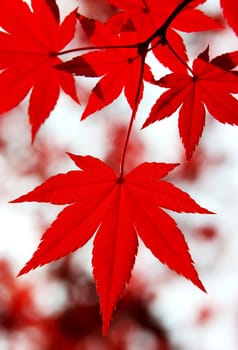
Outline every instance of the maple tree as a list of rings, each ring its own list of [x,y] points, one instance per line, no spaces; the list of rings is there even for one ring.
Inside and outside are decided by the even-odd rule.
[[[118,173],[101,161],[91,156],[69,155],[79,169],[53,176],[27,194],[21,196],[11,202],[36,201],[57,204],[69,204],[46,231],[36,252],[19,274],[23,274],[36,267],[60,258],[83,246],[95,233],[92,262],[103,322],[103,334],[107,331],[113,311],[129,280],[137,251],[138,236],[159,260],[173,270],[187,278],[205,292],[204,287],[195,268],[183,235],[176,223],[165,210],[190,213],[211,214],[209,210],[202,208],[189,195],[170,183],[162,179],[179,164],[161,163],[143,163],[126,173],[126,157],[134,123],[146,84],[170,89],[160,95],[145,120],[143,127],[170,116],[179,108],[179,132],[184,146],[187,159],[191,159],[201,136],[205,123],[206,110],[221,123],[238,124],[237,111],[238,101],[232,94],[238,93],[236,68],[238,61],[237,51],[225,53],[210,60],[208,48],[199,55],[190,67],[185,43],[178,31],[187,32],[221,30],[222,25],[197,8],[206,0],[175,0],[158,2],[154,0],[107,0],[115,11],[105,23],[85,17],[75,9],[60,24],[60,12],[56,0],[31,0],[31,8],[22,0],[14,0],[14,6],[5,0],[1,3],[0,26],[0,114],[5,113],[18,105],[30,91],[29,114],[33,142],[40,127],[53,109],[59,96],[60,87],[78,104],[74,75],[98,79],[82,114],[82,120],[112,103],[123,91],[131,111],[127,132],[121,151],[121,158]],[[221,0],[220,4],[228,23],[237,35],[237,22],[234,16],[234,8],[238,6],[231,0]],[[148,57],[152,54],[161,65],[170,69],[171,73],[156,79]],[[65,47],[76,37],[78,25],[85,32],[89,43],[75,48]],[[71,60],[60,59],[68,54],[77,54]]]

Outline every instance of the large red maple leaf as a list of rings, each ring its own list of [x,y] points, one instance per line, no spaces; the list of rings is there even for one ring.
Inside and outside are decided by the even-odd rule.
[[[184,1],[178,0],[161,0],[158,5],[158,0],[108,0],[108,2],[119,8],[120,12],[116,14],[109,19],[109,22],[112,27],[118,28],[119,31],[123,30],[127,31],[132,26],[128,26],[128,22],[132,22],[137,35],[138,40],[142,41],[146,40],[167,21],[170,15],[175,12],[177,8]],[[176,15],[171,23],[166,30],[166,39],[173,48],[185,62],[188,60],[184,43],[182,37],[175,31],[177,30],[185,32],[194,32],[221,29],[221,25],[198,9],[194,8],[206,1],[204,0],[197,0],[195,1],[191,1],[180,11]],[[153,52],[160,62],[171,69],[171,70],[184,71],[185,67],[177,58],[167,45],[164,45],[164,37],[161,45],[155,45],[158,41],[159,37],[152,42]]]
[[[138,243],[137,236],[139,236],[145,244],[159,260],[178,273],[189,279],[201,289],[205,290],[194,267],[185,239],[175,222],[162,208],[169,209],[177,212],[204,213],[210,213],[209,211],[201,207],[186,193],[168,182],[160,180],[179,164],[153,163],[144,163],[135,168],[122,179],[115,172],[99,159],[89,156],[80,156],[69,154],[70,157],[80,169],[63,174],[59,174],[50,178],[27,194],[20,197],[12,202],[34,201],[49,202],[55,204],[69,204],[46,231],[43,235],[38,248],[31,259],[18,274],[23,274],[36,267],[60,258],[82,246],[96,233],[94,240],[92,262],[94,275],[100,300],[103,323],[103,332],[105,333],[109,325],[110,319],[118,298],[122,295],[125,285],[129,281],[137,250]]]
[[[75,75],[90,77],[102,77],[97,83],[90,94],[88,102],[82,115],[82,120],[95,112],[100,110],[115,100],[120,94],[124,87],[124,94],[131,108],[134,108],[137,93],[140,74],[142,68],[142,64],[144,64],[143,73],[144,80],[151,81],[152,74],[148,65],[143,62],[136,46],[137,38],[136,33],[132,32],[128,33],[121,33],[120,36],[111,32],[107,26],[96,20],[90,20],[80,15],[81,23],[87,34],[91,42],[99,47],[106,47],[106,49],[90,52],[76,57],[56,67]],[[144,85],[142,81],[138,103],[142,97]],[[127,47],[131,45],[135,47]]]
[[[8,111],[18,105],[32,88],[29,105],[29,116],[32,127],[32,139],[41,125],[49,115],[55,105],[59,95],[60,87],[73,99],[78,103],[73,76],[55,69],[54,66],[63,62],[55,54],[64,48],[74,37],[76,18],[75,11],[67,16],[61,25],[57,21],[57,9],[52,1],[46,0],[32,0],[32,12],[26,3],[21,0],[16,0],[13,2],[5,0],[1,0],[0,25],[6,32],[0,31],[0,114]],[[55,9],[53,12],[53,4]]]
[[[186,73],[173,73],[165,76],[158,81],[158,85],[170,89],[161,95],[152,108],[150,114],[143,127],[145,127],[156,121],[158,121],[170,116],[180,107],[178,124],[180,136],[185,148],[187,159],[190,159],[201,136],[205,123],[205,105],[209,113],[221,123],[225,123],[238,125],[238,100],[230,94],[234,93],[238,93],[238,77],[237,72],[231,71],[235,66],[236,52],[219,56],[209,62],[208,48],[194,60],[192,69],[193,75]]]

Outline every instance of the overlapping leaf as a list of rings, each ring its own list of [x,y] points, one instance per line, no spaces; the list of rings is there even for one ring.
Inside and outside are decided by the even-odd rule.
[[[14,5],[11,1],[1,0],[0,25],[5,31],[0,31],[0,70],[2,70],[0,77],[0,114],[8,111],[18,105],[28,93],[32,89],[30,98],[29,109],[30,122],[32,126],[32,139],[41,125],[49,115],[55,105],[59,95],[60,86],[73,99],[78,102],[76,94],[74,81],[73,77],[65,73],[54,69],[54,65],[59,64],[62,62],[55,54],[61,50],[71,41],[74,36],[76,19],[75,12],[67,16],[61,25],[57,21],[58,15],[56,3],[54,1],[38,0],[32,0],[33,13],[26,3],[21,0],[14,0]]]
[[[205,106],[210,114],[220,122],[238,125],[238,101],[231,93],[238,93],[238,76],[236,72],[230,71],[235,65],[236,53],[228,55],[224,55],[215,58],[209,62],[208,49],[194,60],[192,71],[193,71],[193,76],[187,73],[172,73],[160,79],[157,83],[161,86],[170,89],[159,97],[152,109],[148,118],[144,124],[144,128],[157,120],[161,120],[171,115],[181,106],[179,113],[179,119],[178,123],[180,136],[185,148],[187,159],[191,157],[202,133],[205,122]],[[224,64],[225,69],[221,68]]]
[[[166,22],[169,17],[182,2],[179,0],[174,0],[170,1],[164,0],[160,1],[159,5],[157,0],[109,0],[107,1],[122,10],[109,19],[111,26],[116,28],[120,31],[128,29],[128,22],[132,22],[139,41],[143,41],[147,39]],[[197,1],[191,1],[180,11],[166,30],[166,39],[184,61],[188,60],[184,43],[182,38],[175,30],[187,32],[194,32],[221,29],[221,25],[211,18],[206,15],[200,10],[195,8],[206,0],[199,0]],[[185,68],[173,53],[167,45],[155,45],[159,38],[152,41],[153,52],[160,62],[171,69],[171,70],[184,71]]]
[[[220,0],[220,4],[222,9],[223,9],[224,17],[226,18],[228,23],[232,29],[233,29],[237,36],[238,34],[238,23],[237,19],[238,7],[238,2],[233,0]]]
[[[46,2],[50,9],[53,15],[58,23],[60,22],[60,13],[59,8],[57,4],[56,0],[46,0]]]
[[[119,35],[111,33],[108,27],[97,21],[90,21],[85,18],[81,17],[81,22],[92,43],[100,47],[110,47],[107,49],[103,49],[99,51],[95,51],[73,58],[73,59],[58,66],[58,68],[73,74],[88,77],[102,77],[92,91],[82,117],[84,119],[95,112],[100,110],[115,100],[119,96],[123,89],[129,105],[133,108],[135,103],[140,75],[142,68],[142,61],[136,46],[137,38],[135,32],[127,33],[122,33]],[[144,79],[150,81],[151,77],[150,69],[146,63],[144,69]],[[142,83],[139,100],[142,98],[143,92],[143,83]],[[125,47],[131,45],[136,47]]]
[[[112,313],[118,299],[122,295],[125,285],[129,281],[137,250],[137,236],[139,236],[156,257],[170,268],[189,279],[202,290],[205,290],[194,267],[186,242],[176,223],[162,208],[169,209],[177,212],[198,213],[209,213],[209,211],[201,207],[186,193],[171,184],[161,179],[177,166],[177,164],[155,163],[142,163],[123,178],[118,178],[115,172],[98,159],[88,156],[78,156],[70,154],[71,158],[80,169],[52,177],[29,193],[20,197],[12,202],[34,201],[58,204],[69,204],[46,231],[42,237],[41,243],[31,259],[19,273],[23,274],[36,267],[60,258],[84,245],[95,233],[92,262],[94,275],[100,300],[104,334],[108,327]]]

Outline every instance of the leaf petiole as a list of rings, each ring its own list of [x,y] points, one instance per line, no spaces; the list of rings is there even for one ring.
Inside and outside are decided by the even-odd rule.
[[[183,60],[180,56],[170,44],[167,40],[167,44],[166,44],[167,46],[177,59],[184,65],[185,65],[188,70],[189,70],[193,77],[195,77],[195,74],[192,69],[188,64],[188,63]]]
[[[143,80],[144,71],[146,54],[147,54],[147,49],[145,49],[140,56],[141,58],[141,67],[140,72],[135,99],[134,107],[132,111],[130,122],[128,128],[126,137],[122,153],[122,156],[120,166],[120,170],[119,174],[118,183],[123,183],[124,170],[124,166],[127,148],[129,143],[129,140],[131,135],[133,124],[135,119],[139,104],[140,96]]]

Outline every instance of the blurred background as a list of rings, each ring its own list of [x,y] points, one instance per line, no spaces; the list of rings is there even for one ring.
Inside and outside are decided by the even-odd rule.
[[[130,115],[130,110],[123,96],[97,114],[80,123],[80,117],[90,91],[96,80],[77,77],[77,92],[82,105],[78,106],[62,94],[52,114],[40,130],[33,146],[31,146],[30,131],[27,116],[28,97],[16,108],[0,118],[0,219],[1,225],[0,248],[0,350],[140,350],[144,349],[155,350],[238,350],[238,141],[238,128],[220,124],[208,115],[206,121],[206,127],[198,147],[191,161],[185,161],[183,149],[178,135],[176,115],[141,131],[141,127],[158,95],[159,88],[154,89],[146,85],[144,99],[140,106],[127,156],[126,165],[128,170],[144,161],[179,162],[180,166],[167,179],[189,193],[202,206],[214,211],[216,215],[171,214],[177,221],[187,240],[198,271],[208,293],[203,293],[188,281],[172,272],[153,257],[141,242],[131,281],[118,305],[106,338],[101,336],[101,324],[98,301],[92,276],[91,261],[91,242],[77,252],[19,278],[15,276],[35,250],[42,233],[48,227],[62,207],[39,203],[8,204],[9,201],[29,191],[49,177],[59,172],[66,172],[75,167],[65,153],[88,154],[101,158],[114,169],[118,169],[124,140]],[[188,47],[188,53],[191,61],[210,44],[211,57],[228,51],[237,50],[237,39],[230,29],[225,27],[220,31],[183,35]],[[78,6],[81,13],[90,17],[105,20],[114,10],[102,0],[73,1],[56,1],[61,9],[61,19],[71,10]],[[225,25],[217,1],[208,0],[202,9]],[[168,71],[150,57],[156,77],[162,77]],[[72,47],[88,43],[79,28]]]

